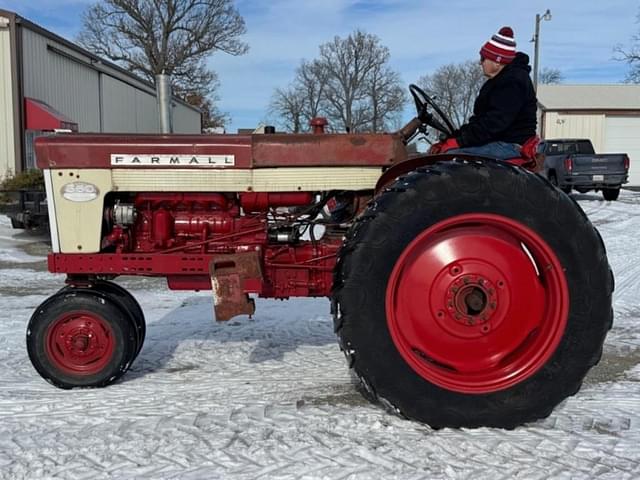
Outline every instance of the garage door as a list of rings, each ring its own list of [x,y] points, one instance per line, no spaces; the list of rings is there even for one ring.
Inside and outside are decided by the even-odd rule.
[[[606,116],[605,143],[605,151],[601,153],[627,153],[630,158],[630,168],[629,183],[626,185],[640,187],[640,117],[622,116]]]

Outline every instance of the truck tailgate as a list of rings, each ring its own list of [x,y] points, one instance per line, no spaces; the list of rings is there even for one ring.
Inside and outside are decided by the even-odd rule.
[[[576,174],[626,174],[625,161],[626,154],[575,154],[571,156],[573,163],[572,173]]]

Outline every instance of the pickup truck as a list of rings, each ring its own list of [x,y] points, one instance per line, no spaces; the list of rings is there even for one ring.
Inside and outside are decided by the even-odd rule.
[[[605,200],[616,200],[619,196],[621,185],[628,182],[628,174],[630,159],[626,153],[602,154],[596,154],[590,139],[546,139],[539,144],[537,151],[537,163],[543,165],[542,174],[553,184],[568,194],[574,189],[581,193],[601,190]]]

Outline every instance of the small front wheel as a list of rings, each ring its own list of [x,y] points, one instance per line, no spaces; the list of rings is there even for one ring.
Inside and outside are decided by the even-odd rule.
[[[115,302],[106,297],[87,290],[64,290],[49,298],[38,307],[29,322],[27,332],[27,347],[30,360],[37,371],[47,381],[60,388],[89,387],[104,387],[114,382],[127,371],[137,351],[138,344],[134,327],[121,307]]]

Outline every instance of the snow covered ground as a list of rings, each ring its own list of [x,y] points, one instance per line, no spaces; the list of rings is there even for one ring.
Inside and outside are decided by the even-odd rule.
[[[601,363],[590,373],[581,391],[558,407],[548,419],[510,431],[491,429],[433,431],[429,427],[397,418],[366,402],[354,389],[332,330],[327,299],[258,300],[256,316],[216,325],[212,320],[210,293],[170,292],[161,280],[130,278],[121,281],[138,299],[146,313],[148,328],[146,343],[129,373],[117,384],[98,390],[60,391],[42,380],[31,366],[25,349],[25,327],[35,307],[63,284],[63,278],[46,272],[44,241],[13,230],[5,216],[0,218],[0,479],[68,478],[73,479],[121,478],[240,479],[428,479],[435,478],[488,479],[593,479],[640,479],[640,252],[640,193],[623,191],[618,202],[605,202],[595,193],[575,197],[602,233],[616,278],[615,319]]]

